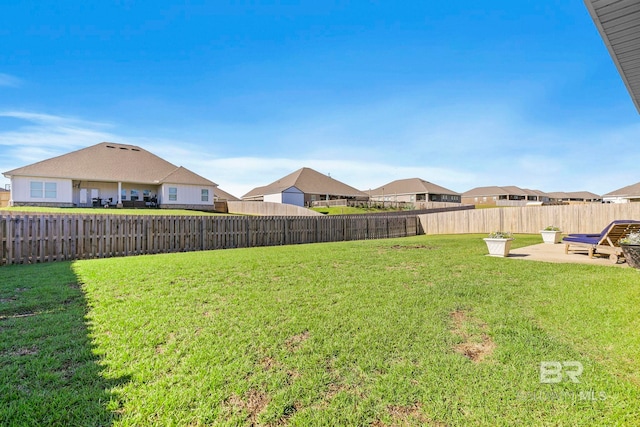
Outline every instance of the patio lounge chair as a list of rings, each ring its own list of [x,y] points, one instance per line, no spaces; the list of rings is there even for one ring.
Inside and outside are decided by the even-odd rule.
[[[632,231],[640,231],[640,221],[632,220],[616,220],[608,225],[598,234],[570,234],[562,239],[565,244],[565,253],[569,253],[570,250],[587,250],[590,258],[595,254],[608,254],[612,263],[617,263],[619,258],[623,255],[618,241]],[[571,249],[572,246],[577,248]]]

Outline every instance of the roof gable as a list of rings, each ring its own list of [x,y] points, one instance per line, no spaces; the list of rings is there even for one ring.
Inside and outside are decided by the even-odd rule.
[[[411,178],[405,179],[396,180],[370,191],[372,196],[377,196],[385,194],[419,194],[423,193],[436,194],[459,195],[461,194],[453,191],[430,182],[419,178]]]
[[[640,182],[624,187],[619,189],[615,190],[603,195],[603,197],[624,196],[636,196],[640,195]]]
[[[255,188],[243,196],[243,198],[252,197],[268,194],[275,194],[280,193],[289,188],[295,187],[306,194],[328,194],[337,196],[352,197],[367,197],[366,194],[329,176],[320,173],[310,168],[304,167],[268,185]]]
[[[181,184],[215,186],[216,184],[185,168],[181,166],[173,170],[168,176],[159,181],[163,183]]]

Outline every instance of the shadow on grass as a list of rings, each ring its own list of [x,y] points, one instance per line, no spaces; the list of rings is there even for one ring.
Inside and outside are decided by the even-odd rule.
[[[109,391],[114,387],[125,382],[128,378],[108,380],[103,377],[99,357],[95,355],[85,317],[88,309],[86,300],[69,262],[22,265],[0,267],[0,425],[108,425],[116,421],[118,404]]]

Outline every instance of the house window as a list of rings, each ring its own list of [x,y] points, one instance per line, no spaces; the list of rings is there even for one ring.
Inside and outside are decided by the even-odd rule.
[[[177,201],[177,188],[175,187],[169,187],[168,190],[169,197],[169,201]]]
[[[53,182],[31,181],[30,184],[30,197],[39,199],[46,198],[51,198],[55,199],[57,196],[57,183]]]
[[[201,201],[206,202],[210,201],[209,200],[209,190],[207,189],[201,189]]]
[[[135,201],[139,200],[139,194],[138,190],[134,189],[132,189],[131,192],[131,201]]]
[[[143,190],[143,200],[146,202],[150,201],[150,190]]]
[[[32,181],[31,183],[30,181],[30,197],[33,198],[43,198],[43,182],[36,181]]]
[[[121,192],[121,199],[122,201],[127,200],[127,193],[126,189],[122,189]]]
[[[57,196],[57,183],[53,182],[45,182],[44,185],[44,194],[45,198],[51,198],[55,199]]]

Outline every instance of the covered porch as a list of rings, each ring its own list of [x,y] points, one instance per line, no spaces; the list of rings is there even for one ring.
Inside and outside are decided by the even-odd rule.
[[[80,207],[99,207],[103,208],[114,207],[137,208],[157,208],[160,202],[159,197],[161,186],[157,185],[144,184],[120,182],[106,182],[73,180],[73,205]]]

